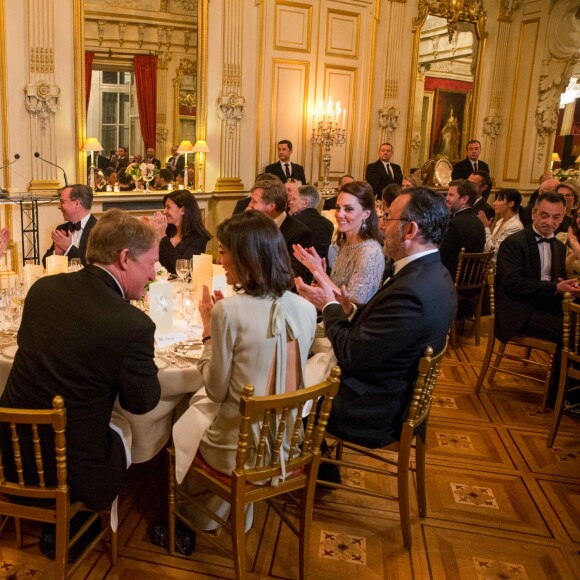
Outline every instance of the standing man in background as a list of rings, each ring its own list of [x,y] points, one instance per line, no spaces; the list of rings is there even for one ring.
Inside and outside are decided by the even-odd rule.
[[[365,179],[372,187],[376,198],[380,200],[383,188],[392,183],[402,185],[402,171],[399,165],[390,162],[393,154],[393,146],[389,143],[384,143],[380,145],[378,153],[379,159],[375,162],[367,165],[365,175]]]
[[[303,166],[290,162],[291,156],[293,152],[293,146],[290,140],[280,140],[277,145],[277,149],[279,161],[270,165],[265,168],[265,173],[270,173],[276,175],[284,184],[289,178],[293,178],[299,181],[303,184],[306,184],[306,179]]]

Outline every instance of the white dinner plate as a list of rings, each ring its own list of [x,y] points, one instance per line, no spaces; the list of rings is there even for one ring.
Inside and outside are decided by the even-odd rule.
[[[14,359],[16,353],[18,349],[18,344],[14,343],[2,347],[2,354],[5,358]]]
[[[14,332],[7,330],[0,330],[0,347],[3,347],[7,345],[12,344],[16,342],[16,335]]]

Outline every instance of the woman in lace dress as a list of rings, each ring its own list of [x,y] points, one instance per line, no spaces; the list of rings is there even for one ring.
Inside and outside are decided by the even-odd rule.
[[[493,263],[495,263],[500,244],[509,236],[523,229],[523,224],[520,218],[522,196],[516,189],[505,189],[500,191],[496,194],[493,206],[495,213],[495,221],[491,230],[491,221],[485,219],[484,223],[486,234],[485,252],[494,251]]]
[[[559,233],[555,236],[566,245],[567,252],[566,261],[566,270],[569,278],[575,277],[580,279],[580,213],[577,209],[576,212],[571,225],[570,225],[566,234]]]
[[[380,285],[385,265],[385,261],[380,241],[381,237],[378,227],[378,219],[375,207],[375,200],[372,188],[368,183],[361,181],[353,181],[342,186],[337,199],[335,212],[338,232],[337,241],[339,248],[330,276],[337,291],[344,286],[349,300],[356,304],[366,304],[375,293]],[[301,261],[314,273],[325,274],[325,264],[312,248],[306,249],[295,245],[295,257]]]

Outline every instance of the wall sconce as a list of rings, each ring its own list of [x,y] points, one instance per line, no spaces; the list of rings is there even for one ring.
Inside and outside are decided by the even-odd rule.
[[[551,158],[551,163],[550,168],[552,171],[555,162],[560,162],[561,160],[558,154],[559,153],[553,152]]]
[[[193,151],[193,146],[190,141],[182,141],[177,150],[178,153],[183,153],[185,158],[184,171],[184,189],[188,189],[188,177],[187,173],[188,165],[188,153]]]
[[[104,149],[97,138],[89,138],[85,140],[81,151],[89,151],[91,154],[91,161],[89,177],[89,186],[94,189],[96,185],[95,180],[95,175],[94,152],[98,152]]]
[[[211,152],[205,140],[197,140],[192,150],[195,153],[199,153],[198,160],[198,187],[196,191],[200,192],[203,191],[203,154]]]

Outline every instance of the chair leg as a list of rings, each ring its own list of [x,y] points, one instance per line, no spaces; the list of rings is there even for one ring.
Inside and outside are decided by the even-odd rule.
[[[245,539],[245,506],[242,502],[234,501],[231,511],[232,545],[235,571],[237,580],[243,580],[246,576],[246,562]]]
[[[457,326],[457,320],[453,320],[452,324],[451,325],[451,344],[453,349],[456,350],[458,346],[457,331],[458,333]]]
[[[548,365],[544,387],[543,397],[541,407],[541,412],[546,412],[546,408],[550,387],[554,370],[554,363],[555,355],[551,353],[549,355]]]
[[[22,549],[23,545],[22,523],[22,522],[21,518],[15,517],[14,519],[15,523],[16,539],[17,545],[19,549]]]
[[[409,498],[409,458],[408,454],[399,453],[397,478],[398,490],[398,498],[400,517],[400,521],[403,538],[403,544],[407,549],[411,549],[412,543],[410,525]]]
[[[488,341],[486,351],[480,372],[477,381],[475,388],[475,393],[479,393],[486,376],[492,356],[495,343],[495,337],[488,337]]]
[[[57,521],[56,530],[55,563],[55,578],[62,579],[66,578],[67,575],[66,570],[68,560],[69,542],[69,528],[70,522],[67,517],[62,523]]]
[[[416,476],[417,496],[419,515],[422,518],[426,517],[427,512],[426,501],[426,483],[425,460],[425,456],[426,446],[420,436],[416,436]]]
[[[526,347],[525,350],[524,355],[524,359],[529,359],[530,359],[532,351],[532,348],[530,347]],[[528,362],[527,360],[524,360],[523,365],[523,366],[527,367],[529,363]]]
[[[310,467],[311,471],[308,485],[303,489],[300,507],[299,548],[299,576],[300,580],[306,580],[309,576],[309,554],[310,538],[316,478],[318,472],[319,462],[315,465],[314,460]]]
[[[169,552],[173,557],[175,554],[175,528],[176,524],[175,509],[175,472],[174,457],[172,450],[168,450],[168,519],[169,541]]]
[[[492,368],[489,376],[488,381],[490,385],[493,383],[493,380],[497,371],[496,369],[500,366],[506,346],[506,344],[500,341],[499,344],[498,351],[494,365],[495,368]]]
[[[111,529],[110,530],[111,555],[111,561],[113,565],[116,565],[118,557],[118,532]]]
[[[546,444],[548,448],[551,448],[554,442],[559,426],[561,419],[565,399],[566,387],[566,382],[565,378],[563,383],[561,379],[561,381],[558,390],[557,399],[554,410],[554,414],[551,426],[549,432]]]

